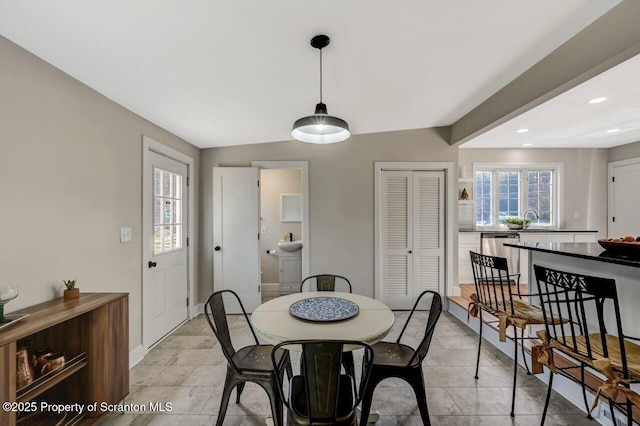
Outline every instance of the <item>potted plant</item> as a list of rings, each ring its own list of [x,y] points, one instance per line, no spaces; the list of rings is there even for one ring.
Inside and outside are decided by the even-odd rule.
[[[66,288],[64,291],[63,296],[64,300],[77,299],[79,298],[79,288],[75,288],[76,282],[75,278],[74,280],[63,280],[63,282]]]
[[[506,218],[502,220],[502,223],[506,225],[508,229],[522,229],[528,227],[531,221],[531,220],[527,218],[523,222],[523,219],[519,217],[515,217],[507,216]]]

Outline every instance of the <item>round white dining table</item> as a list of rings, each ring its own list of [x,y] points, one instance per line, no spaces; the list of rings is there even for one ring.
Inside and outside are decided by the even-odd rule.
[[[384,304],[374,299],[357,294],[323,291],[325,292],[308,292],[292,294],[275,298],[260,305],[251,315],[251,321],[259,338],[271,344],[276,344],[289,340],[351,340],[374,344],[380,341],[388,334],[394,323],[394,316],[391,310]],[[334,322],[316,322],[299,319],[290,314],[289,310],[292,304],[304,299],[316,297],[334,297],[349,300],[358,306],[359,310],[358,314],[351,318]]]

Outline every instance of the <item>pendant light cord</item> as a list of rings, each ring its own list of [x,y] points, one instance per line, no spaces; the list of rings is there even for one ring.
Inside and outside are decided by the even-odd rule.
[[[322,98],[323,86],[322,64],[322,48],[319,49],[320,53],[320,103],[324,102],[323,101]]]

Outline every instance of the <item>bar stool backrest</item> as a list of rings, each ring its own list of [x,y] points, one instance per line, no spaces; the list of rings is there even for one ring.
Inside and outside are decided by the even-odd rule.
[[[471,251],[470,254],[474,278],[476,294],[479,303],[496,311],[503,312],[510,314],[514,314],[511,286],[517,285],[515,281],[509,274],[508,266],[506,258],[481,254]]]
[[[608,358],[613,350],[620,355],[624,378],[628,378],[628,371],[619,303],[615,280],[578,274],[551,269],[534,264],[534,269],[539,292],[541,306],[545,319],[546,330],[550,341],[555,341],[580,357],[591,359],[604,357]],[[607,340],[607,325],[611,326],[612,332],[617,338]]]

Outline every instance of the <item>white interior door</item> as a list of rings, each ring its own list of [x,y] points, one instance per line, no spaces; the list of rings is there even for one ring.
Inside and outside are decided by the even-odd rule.
[[[610,185],[610,190],[612,194],[610,198],[609,230],[608,235],[611,238],[621,238],[629,235],[638,237],[640,230],[640,224],[638,219],[640,210],[640,180],[640,158],[629,164],[613,165],[612,170],[612,177]]]
[[[259,172],[257,167],[213,167],[213,237],[214,247],[213,260],[214,290],[230,289],[238,294],[247,312],[251,312],[261,303],[260,282],[259,213]],[[238,307],[230,306],[227,311],[236,313],[240,312]]]
[[[145,341],[151,346],[187,319],[188,269],[187,236],[187,165],[151,151],[149,157],[152,166],[146,169],[151,173],[150,179],[145,179],[145,198],[150,198],[150,203],[145,203],[144,220],[148,221],[152,226],[145,226],[145,249],[143,291],[143,314]]]
[[[425,290],[440,292],[444,278],[444,171],[383,171],[381,177],[381,225],[380,236],[381,242],[380,275],[382,282],[381,300],[393,309],[410,309],[420,293]]]

